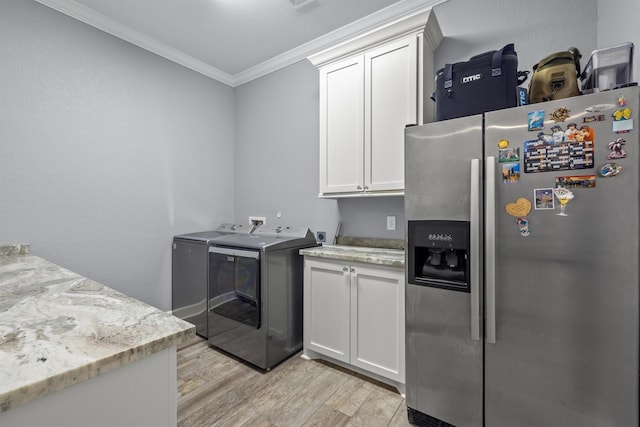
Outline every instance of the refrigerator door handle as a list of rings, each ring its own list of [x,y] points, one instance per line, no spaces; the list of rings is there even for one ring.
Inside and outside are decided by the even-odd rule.
[[[495,295],[496,288],[495,267],[495,215],[496,189],[495,156],[489,156],[486,160],[486,172],[485,227],[485,258],[486,262],[485,267],[486,309],[486,335],[487,343],[496,344],[496,318]]]
[[[471,302],[470,306],[471,324],[471,340],[480,341],[480,289],[479,284],[480,277],[479,273],[480,269],[480,223],[480,159],[471,159],[470,201],[470,279],[470,294]]]

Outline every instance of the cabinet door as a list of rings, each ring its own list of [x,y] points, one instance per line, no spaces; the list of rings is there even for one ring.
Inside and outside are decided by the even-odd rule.
[[[309,349],[344,362],[349,362],[350,329],[350,281],[349,268],[341,263],[327,262],[304,259],[304,347]]]
[[[405,333],[404,298],[404,274],[402,270],[382,267],[371,267],[359,265],[352,268],[351,280],[351,364],[402,383],[405,383]]]
[[[404,131],[406,124],[418,124],[417,110],[418,90],[417,86],[418,76],[418,45],[416,35],[390,43],[365,53],[365,148],[364,185],[368,191],[404,190]]]
[[[320,69],[320,193],[354,192],[363,190],[364,114],[364,64],[362,55],[358,55]]]

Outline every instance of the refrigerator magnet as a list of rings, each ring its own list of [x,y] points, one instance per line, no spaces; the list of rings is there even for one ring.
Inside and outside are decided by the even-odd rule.
[[[624,95],[620,94],[617,99],[617,103],[618,105],[623,107],[627,105]]]
[[[630,132],[633,128],[633,119],[631,118],[632,112],[630,108],[625,106],[626,102],[620,105],[623,107],[613,112],[612,116],[614,120],[612,125],[612,129],[614,133],[625,133]]]
[[[520,147],[508,147],[510,148],[499,149],[499,163],[512,162],[516,162],[520,160]]]
[[[591,123],[601,121],[605,121],[606,119],[605,115],[603,114],[598,114],[600,115],[587,116],[583,117],[583,123]]]
[[[625,120],[627,120],[631,118],[631,110],[629,107],[625,107],[617,110],[612,113],[612,115],[616,121]]]
[[[553,193],[560,205],[560,212],[555,215],[562,216],[569,216],[565,212],[565,208],[568,202],[574,198],[574,195],[572,191],[566,188],[561,187],[557,187],[553,189]]]
[[[616,176],[620,173],[622,168],[616,163],[606,163],[601,166],[600,166],[598,170],[599,174],[603,177],[614,177]]]
[[[612,123],[612,128],[613,132],[618,134],[631,132],[634,128],[633,119],[628,119],[626,120],[614,120]]]
[[[596,175],[582,175],[580,176],[560,176],[555,178],[556,188],[562,187],[563,188],[573,189],[580,188],[594,188],[596,185]]]
[[[588,112],[600,112],[609,110],[615,107],[615,105],[613,104],[597,104],[586,108],[587,113]]]
[[[607,146],[610,151],[611,151],[607,158],[609,160],[625,158],[626,156],[626,152],[624,149],[624,145],[626,145],[626,140],[622,138],[618,138],[615,140],[610,142]]]
[[[505,139],[500,139],[497,144],[499,149],[502,150],[507,148],[508,146],[509,148],[509,141]]]
[[[508,203],[505,205],[505,209],[508,214],[515,217],[524,217],[529,214],[531,210],[532,204],[527,198],[522,197],[517,199],[514,203]]]
[[[530,235],[529,226],[529,222],[527,218],[523,217],[516,217],[516,222],[519,228],[520,234],[521,236],[526,237]]]
[[[502,169],[503,183],[507,184],[520,183],[520,163],[504,163]]]
[[[528,131],[538,131],[544,128],[544,110],[537,110],[539,111],[528,112]]]
[[[571,110],[570,110],[566,107],[559,107],[554,110],[550,114],[551,119],[555,122],[563,122],[570,117],[569,114]]]
[[[552,210],[555,208],[554,203],[553,188],[541,188],[539,189],[534,189],[534,198],[535,204],[534,206],[536,210]]]

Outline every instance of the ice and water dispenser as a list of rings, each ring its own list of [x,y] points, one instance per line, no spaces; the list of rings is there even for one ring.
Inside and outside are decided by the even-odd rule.
[[[408,222],[408,280],[410,284],[433,287],[465,292],[470,292],[469,271],[470,223],[466,221],[419,220]]]

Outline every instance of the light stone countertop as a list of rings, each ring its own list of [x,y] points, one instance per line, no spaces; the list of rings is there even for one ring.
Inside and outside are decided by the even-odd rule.
[[[0,413],[40,397],[94,377],[179,344],[195,334],[195,326],[158,309],[29,253],[28,246],[22,245],[0,246]]]
[[[301,255],[357,262],[361,262],[396,267],[404,267],[405,263],[405,250],[366,247],[339,245],[325,245],[316,247],[301,249],[299,252]]]

